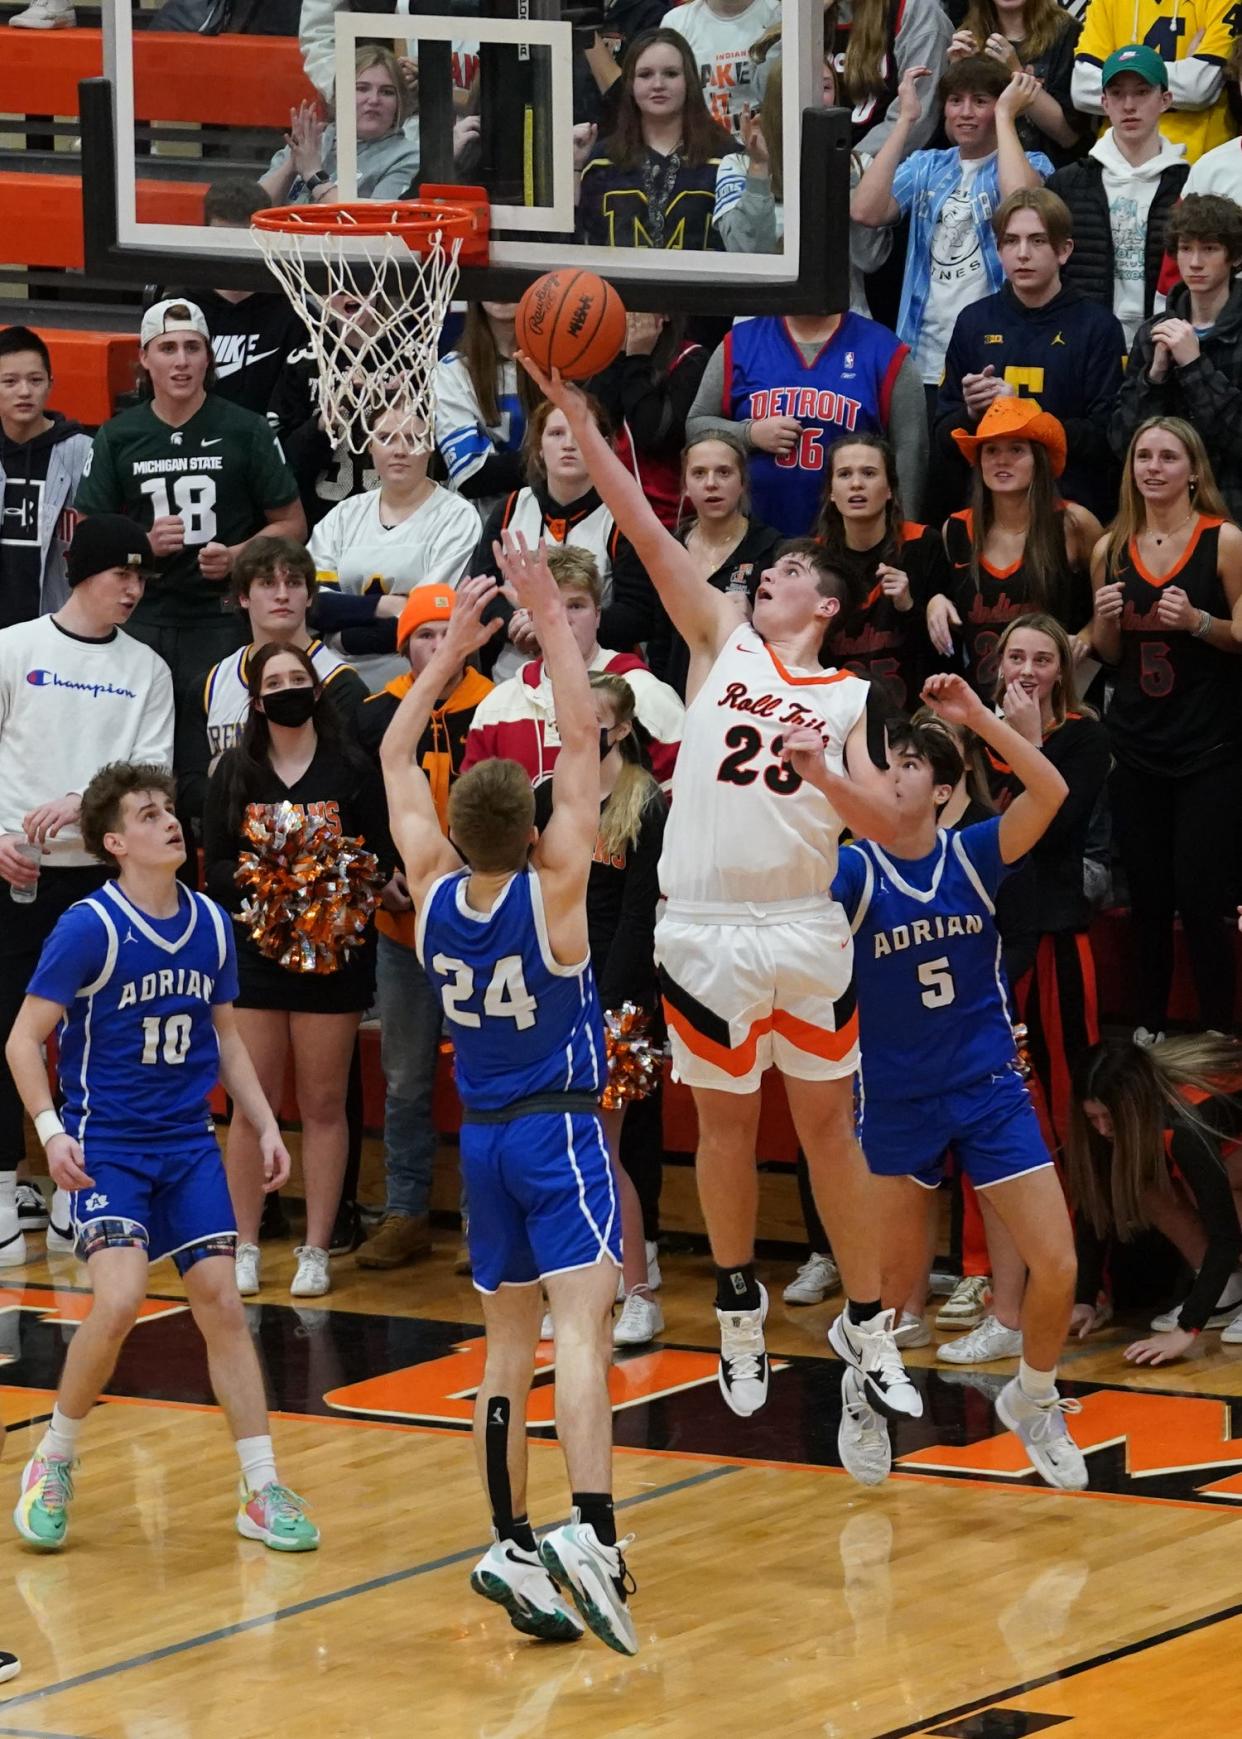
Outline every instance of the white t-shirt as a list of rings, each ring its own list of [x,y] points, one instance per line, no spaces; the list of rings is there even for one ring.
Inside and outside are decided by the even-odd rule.
[[[916,360],[924,385],[938,385],[942,379],[945,356],[959,312],[988,293],[983,243],[971,202],[974,182],[981,170],[993,160],[991,156],[962,162],[959,184],[943,205],[931,239],[930,287],[918,341]]]
[[[661,20],[661,28],[675,30],[685,38],[700,69],[704,95],[716,121],[738,134],[741,110],[753,103],[752,83],[756,67],[750,56],[751,47],[765,32],[780,22],[780,0],[755,0],[741,13],[726,18],[714,14],[705,0],[690,0],[686,4],[672,7]]]
[[[1113,311],[1123,326],[1127,349],[1132,345],[1136,331],[1145,318],[1146,248],[1149,211],[1158,187],[1156,179],[1132,177],[1122,180],[1114,177],[1105,168],[1103,187],[1108,206],[1114,253]]]
[[[1207,152],[1191,165],[1190,172],[1182,191],[1183,198],[1191,194],[1217,194],[1242,203],[1242,140],[1233,138]]]
[[[473,504],[437,485],[426,501],[406,519],[391,527],[380,522],[380,489],[339,502],[314,529],[308,547],[315,562],[319,584],[359,595],[373,592],[405,595],[423,583],[454,587],[465,572],[482,529]],[[409,669],[406,660],[396,655],[345,655],[374,692]],[[336,636],[328,641],[340,651]]]

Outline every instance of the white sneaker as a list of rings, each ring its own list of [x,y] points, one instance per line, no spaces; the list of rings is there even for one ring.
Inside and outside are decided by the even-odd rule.
[[[626,1299],[622,1311],[613,1326],[613,1343],[617,1346],[633,1346],[647,1344],[663,1331],[665,1325],[661,1304],[650,1294],[636,1289]]]
[[[531,1553],[494,1533],[494,1543],[470,1574],[470,1586],[477,1594],[504,1607],[514,1628],[523,1634],[551,1641],[577,1641],[584,1635],[584,1628],[576,1614],[565,1602],[536,1552]]]
[[[1231,1324],[1242,1298],[1242,1273],[1235,1271],[1229,1278],[1205,1327],[1209,1329],[1223,1328]],[[1153,1331],[1163,1333],[1172,1331],[1179,1326],[1181,1303],[1153,1319],[1151,1325]]]
[[[937,1350],[937,1358],[954,1363],[971,1364],[988,1363],[996,1360],[1019,1357],[1023,1348],[1021,1331],[1007,1328],[989,1313],[974,1330],[955,1341],[942,1343]]]
[[[758,1411],[766,1402],[769,1382],[769,1366],[763,1331],[768,1305],[766,1289],[760,1284],[760,1306],[754,1310],[730,1312],[716,1310],[721,1337],[718,1379],[720,1390],[729,1407],[739,1416],[748,1417]]]
[[[648,1287],[653,1293],[662,1287],[662,1276],[659,1263],[659,1254],[658,1243],[653,1240],[645,1240],[645,1247],[648,1275]]]
[[[991,1293],[991,1278],[987,1276],[965,1276],[958,1281],[936,1315],[935,1328],[947,1332],[974,1328],[985,1319]]]
[[[543,1314],[540,1331],[540,1341],[552,1341],[555,1337],[555,1331],[553,1318],[550,1310],[546,1310]]]
[[[916,1348],[929,1345],[933,1337],[922,1316],[904,1311],[892,1337],[899,1348]]]
[[[841,1285],[839,1270],[830,1254],[812,1253],[809,1258],[799,1269],[795,1278],[783,1289],[784,1303],[794,1306],[812,1306],[820,1303]]]
[[[1142,1025],[1134,1029],[1132,1036],[1132,1043],[1142,1048],[1149,1048],[1158,1043],[1164,1042],[1166,1036],[1164,1031],[1153,1032]]]
[[[848,1302],[831,1324],[828,1333],[829,1344],[845,1362],[861,1372],[867,1404],[887,1417],[922,1417],[923,1399],[906,1370],[894,1338],[895,1311],[881,1311],[865,1328],[849,1320]]]
[[[622,1555],[633,1539],[632,1534],[611,1547],[601,1544],[590,1525],[579,1522],[576,1509],[573,1521],[548,1533],[540,1542],[540,1559],[559,1589],[570,1595],[586,1624],[609,1647],[630,1657],[638,1652],[637,1636],[626,1598],[633,1586]]]
[[[260,1253],[258,1245],[239,1241],[235,1253],[235,1274],[239,1294],[244,1297],[252,1296],[260,1292]]]
[[[21,1670],[21,1662],[18,1656],[8,1651],[0,1650],[0,1683],[7,1682],[18,1676]]]
[[[45,1247],[48,1254],[72,1255],[76,1252],[77,1242],[72,1217],[70,1193],[57,1188],[52,1198],[45,1241]]]
[[[22,1231],[16,1199],[0,1208],[0,1268],[10,1268],[24,1265],[27,1258],[26,1243]]]
[[[1006,1386],[996,1400],[997,1415],[1005,1426],[1018,1436],[1032,1464],[1049,1485],[1062,1489],[1083,1490],[1089,1483],[1084,1456],[1068,1431],[1065,1415],[1081,1412],[1081,1402],[1054,1394],[1048,1401],[1034,1402],[1023,1391],[1015,1377]]]
[[[332,1290],[329,1269],[329,1255],[327,1250],[311,1246],[302,1246],[295,1249],[298,1265],[290,1289],[291,1297],[320,1297]]]
[[[32,0],[26,9],[9,19],[10,26],[14,27],[45,30],[50,29],[75,28],[77,20],[72,0]]]
[[[48,1210],[46,1202],[38,1185],[30,1181],[19,1180],[16,1185],[16,1201],[19,1220],[24,1230],[37,1230],[45,1228],[48,1223]]]
[[[854,1366],[847,1365],[843,1374],[841,1390],[841,1417],[838,1434],[838,1450],[842,1466],[862,1486],[877,1486],[886,1479],[891,1469],[892,1454],[886,1421],[867,1404],[862,1376]]]
[[[1222,1333],[1221,1338],[1223,1344],[1236,1345],[1242,1345],[1242,1313],[1240,1313],[1226,1326]]]

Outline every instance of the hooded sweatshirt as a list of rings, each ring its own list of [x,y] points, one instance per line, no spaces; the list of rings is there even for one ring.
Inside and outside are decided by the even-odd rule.
[[[1111,304],[1123,327],[1128,347],[1141,321],[1164,308],[1157,289],[1167,217],[1180,195],[1188,175],[1185,146],[1158,135],[1159,151],[1139,167],[1131,165],[1118,147],[1112,128],[1100,137],[1086,159],[1058,170],[1048,185],[1068,206],[1073,222],[1074,249],[1062,270],[1062,282],[1093,300]]]
[[[68,591],[64,576],[64,557],[74,522],[71,506],[82,471],[91,450],[91,441],[78,423],[50,410],[51,427],[23,443],[13,442],[0,429],[0,628],[31,619],[63,605]]]

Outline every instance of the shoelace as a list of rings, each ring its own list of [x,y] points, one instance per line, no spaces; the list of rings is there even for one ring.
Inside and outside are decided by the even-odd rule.
[[[743,1327],[732,1326],[726,1331],[729,1341],[729,1348],[723,1355],[730,1368],[731,1375],[735,1380],[758,1379],[761,1373],[761,1363],[766,1351],[762,1323],[756,1322]]]
[[[616,1546],[619,1574],[612,1579],[623,1599],[637,1592],[637,1583],[627,1565],[624,1555],[625,1551],[634,1543],[636,1536],[632,1533],[618,1541]]]
[[[1036,1402],[1041,1416],[1030,1424],[1029,1434],[1033,1442],[1047,1443],[1050,1448],[1056,1447],[1056,1440],[1068,1435],[1064,1415],[1082,1413],[1082,1403],[1077,1399],[1059,1396],[1050,1402]]]
[[[864,1348],[864,1369],[867,1375],[878,1377],[884,1389],[909,1383],[909,1377],[894,1337],[894,1312],[890,1310],[883,1313],[880,1319],[881,1327],[866,1334],[856,1330]]]
[[[308,1506],[306,1502],[290,1489],[277,1484],[269,1484],[259,1496],[266,1496],[274,1519],[280,1521],[296,1520],[306,1515]]]
[[[44,1462],[43,1489],[39,1502],[49,1514],[62,1510],[73,1497],[72,1464],[59,1458],[50,1458]]]

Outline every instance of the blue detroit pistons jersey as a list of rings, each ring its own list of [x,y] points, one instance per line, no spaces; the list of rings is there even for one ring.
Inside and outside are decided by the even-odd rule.
[[[530,868],[513,876],[489,913],[474,912],[465,899],[470,870],[462,869],[436,881],[424,902],[417,933],[418,954],[444,1009],[455,1048],[456,1077],[462,1104],[470,1110],[497,1111],[532,1096],[557,1092],[601,1092],[606,1078],[601,1010],[588,958],[579,966],[562,966],[554,960],[549,943],[538,876]]]
[[[179,886],[179,910],[173,919],[155,919],[137,909],[111,881],[99,893],[70,907],[51,931],[28,992],[65,1006],[58,1039],[64,1125],[89,1154],[92,1148],[163,1154],[171,1147],[197,1147],[213,1128],[207,1100],[219,1077],[219,1050],[211,1008],[234,1000],[237,992],[236,960],[229,917],[208,898]]]
[[[932,853],[920,860],[893,860],[872,842],[861,841],[842,850],[833,891],[849,915],[854,933],[862,1081],[867,1096],[915,1100],[969,1085],[1013,1064],[1015,1047],[994,911],[995,893],[1010,868],[1001,861],[998,817],[961,830],[942,830]]]
[[[781,317],[761,317],[734,326],[724,340],[723,416],[737,422],[782,416],[795,418],[804,426],[801,438],[788,458],[754,450],[749,455],[749,484],[754,516],[789,536],[809,535],[817,518],[825,485],[827,451],[836,440],[860,432],[886,433],[893,385],[909,349],[885,328],[851,310],[809,363]]]

